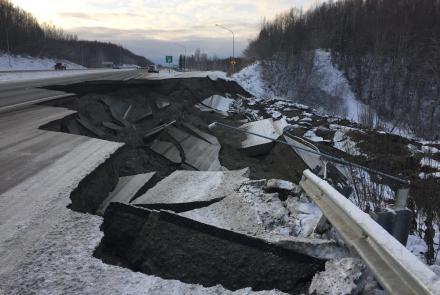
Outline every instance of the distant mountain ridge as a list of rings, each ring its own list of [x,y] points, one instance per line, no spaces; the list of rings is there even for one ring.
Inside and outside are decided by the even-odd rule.
[[[78,40],[76,35],[66,33],[61,29],[45,24],[41,25],[33,15],[14,5],[8,0],[0,0],[0,42],[0,51],[8,52],[8,38],[9,40],[9,49],[12,54],[28,55],[36,57],[48,57],[58,59],[65,59],[78,64],[88,67],[100,67],[103,62],[112,62],[116,64],[133,64],[144,66],[152,63],[151,61],[142,56],[137,55],[126,49],[116,44],[96,41],[92,41]]]

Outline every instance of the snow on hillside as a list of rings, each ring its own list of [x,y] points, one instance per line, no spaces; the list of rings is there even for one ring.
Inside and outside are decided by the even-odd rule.
[[[321,90],[330,95],[338,97],[342,97],[345,103],[346,114],[346,118],[359,123],[362,110],[367,108],[367,106],[357,100],[351,89],[348,81],[342,72],[333,65],[331,61],[331,53],[320,49],[315,51],[314,66],[320,78],[320,81],[318,85]]]
[[[241,87],[254,96],[259,97],[266,95],[264,88],[264,83],[260,76],[261,70],[261,66],[259,62],[250,65],[241,70],[240,72],[233,75],[233,77]]]
[[[33,70],[46,70],[53,69],[54,65],[58,62],[64,63],[67,67],[67,69],[86,69],[82,66],[65,60],[60,60],[48,58],[39,58],[27,56],[13,55],[9,56],[10,55],[4,53],[0,53],[0,71],[10,71]],[[9,64],[9,58],[10,56],[11,66]]]

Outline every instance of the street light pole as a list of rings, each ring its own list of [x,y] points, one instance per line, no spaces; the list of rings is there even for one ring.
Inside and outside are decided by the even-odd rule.
[[[232,33],[232,62],[231,60],[232,66],[232,71],[234,74],[235,70],[235,33],[230,29],[224,26],[217,24],[216,25],[216,26],[224,29]]]
[[[176,45],[183,48],[185,53],[184,60],[184,72],[186,72],[187,68],[187,63],[186,59],[187,55],[187,51],[185,46],[179,43],[175,43],[175,45]]]

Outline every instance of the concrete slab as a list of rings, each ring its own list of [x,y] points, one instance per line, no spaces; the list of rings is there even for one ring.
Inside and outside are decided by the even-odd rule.
[[[191,204],[215,202],[233,193],[247,177],[249,173],[249,168],[240,170],[212,172],[213,171],[176,171],[160,182],[154,187],[132,202],[132,204],[145,206],[151,208],[165,208],[169,209],[185,207]]]
[[[275,121],[271,118],[267,119],[251,122],[244,124],[239,127],[242,130],[262,135],[267,137],[276,139],[283,134],[283,129],[289,124],[283,119]],[[268,139],[263,138],[258,136],[246,134],[246,138],[241,144],[241,148],[248,154],[252,156],[262,155],[269,152],[273,145],[273,141]]]
[[[151,173],[140,174],[131,176],[121,177],[120,176],[119,181],[115,189],[111,192],[107,198],[101,205],[97,210],[96,214],[103,215],[106,209],[111,202],[117,202],[121,203],[128,204],[130,201],[143,186],[149,182],[156,172],[149,172]]]
[[[172,162],[176,164],[181,164],[182,162],[182,157],[181,157],[179,149],[172,143],[168,141],[163,141],[156,139],[151,143],[150,148],[156,153],[161,155]]]

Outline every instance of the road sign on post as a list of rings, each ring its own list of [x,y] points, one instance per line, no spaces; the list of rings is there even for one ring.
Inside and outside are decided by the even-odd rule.
[[[170,64],[173,63],[173,56],[166,56],[165,61],[166,59],[166,63]]]

